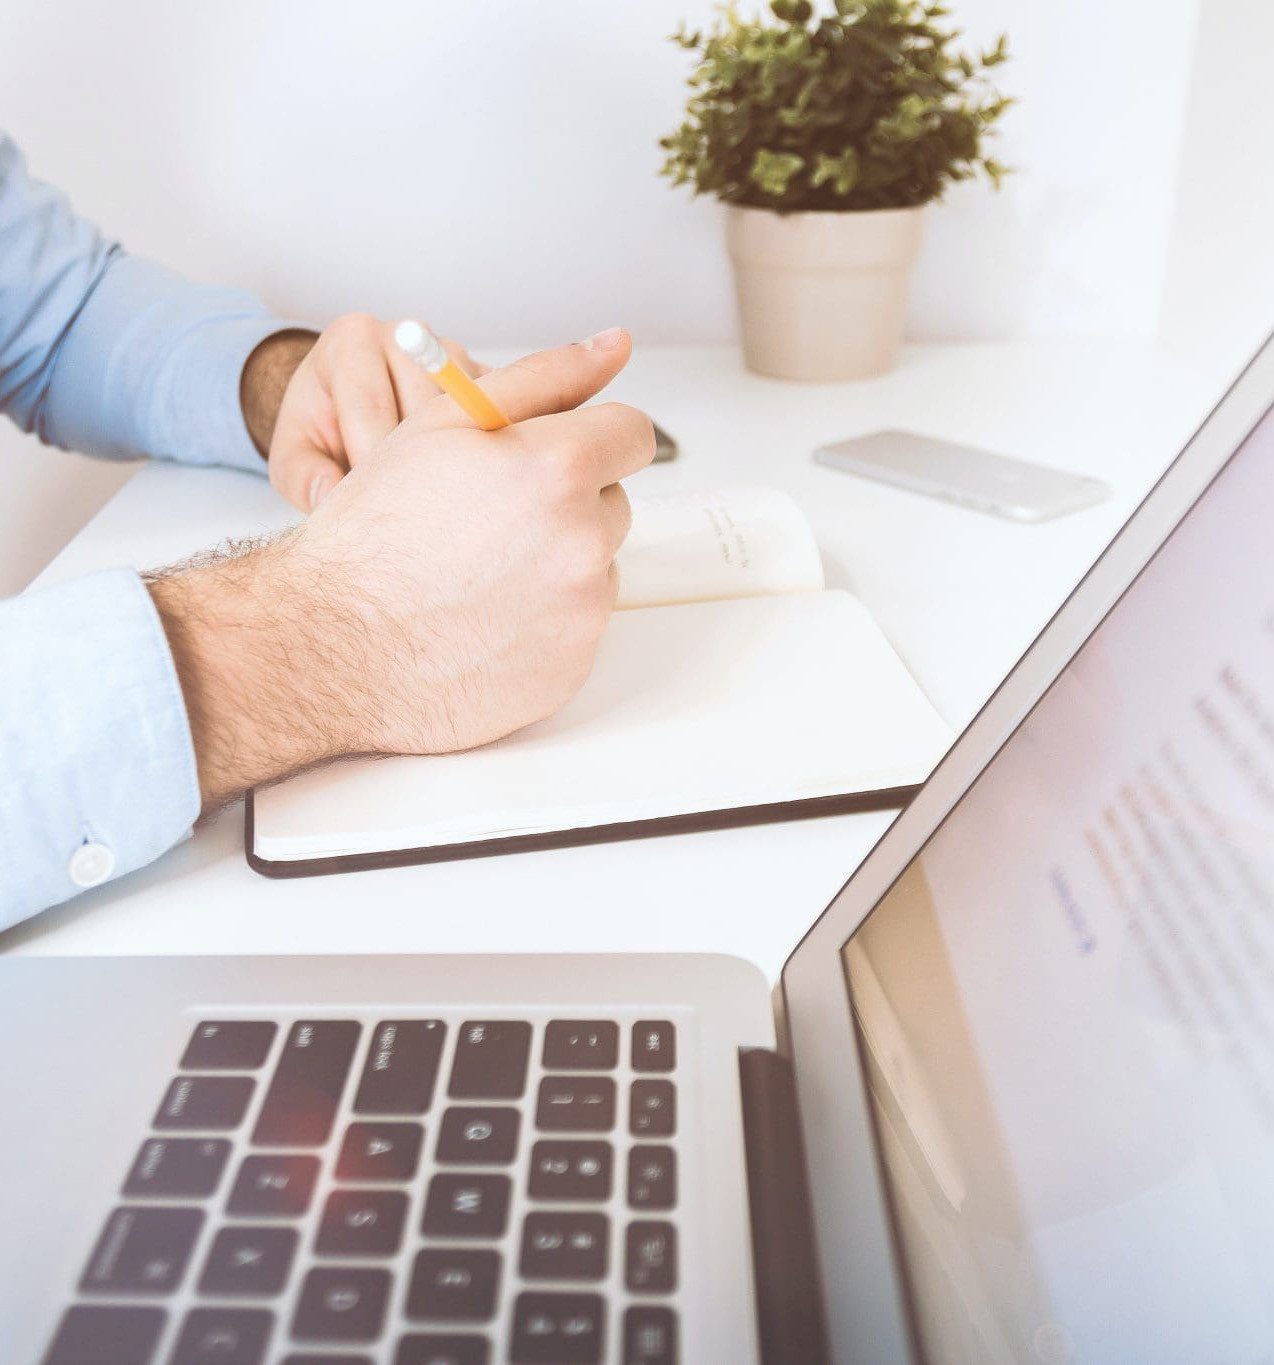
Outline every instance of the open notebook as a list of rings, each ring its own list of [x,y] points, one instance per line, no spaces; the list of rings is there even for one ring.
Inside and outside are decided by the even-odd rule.
[[[484,748],[451,755],[355,760],[308,772],[253,794],[248,805],[248,861],[267,875],[284,876],[468,856],[900,804],[930,771],[952,736],[862,605],[846,592],[825,590],[819,553],[808,524],[792,500],[779,492],[747,488],[634,501],[634,527],[620,555],[620,607],[603,637],[593,673],[579,694],[555,716]]]

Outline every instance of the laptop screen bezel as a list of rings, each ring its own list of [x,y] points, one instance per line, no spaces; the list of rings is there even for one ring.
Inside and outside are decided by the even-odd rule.
[[[1267,341],[955,743],[906,810],[893,823],[789,957],[780,978],[779,998],[785,1045],[792,1055],[815,1214],[815,1229],[832,1352],[835,1359],[908,1360],[916,1354],[905,1290],[905,1270],[897,1251],[851,1011],[850,993],[842,958],[843,946],[917,855],[1274,403],[1274,340]]]

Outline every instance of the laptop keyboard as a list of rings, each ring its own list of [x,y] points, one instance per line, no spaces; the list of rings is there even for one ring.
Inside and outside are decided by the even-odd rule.
[[[678,1263],[677,1030],[671,1019],[578,1019],[544,1018],[295,1019],[211,1018],[197,1022],[83,1269],[82,1278],[43,1361],[50,1365],[479,1365],[506,1359],[521,1365],[672,1365],[678,1358]]]

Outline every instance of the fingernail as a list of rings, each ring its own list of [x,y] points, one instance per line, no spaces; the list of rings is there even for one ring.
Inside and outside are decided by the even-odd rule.
[[[624,330],[619,327],[612,327],[599,332],[590,337],[581,343],[584,348],[590,350],[605,350],[614,349],[622,343],[624,336]]]
[[[319,473],[314,476],[309,489],[309,506],[311,511],[315,510],[331,488],[329,477],[326,473]]]

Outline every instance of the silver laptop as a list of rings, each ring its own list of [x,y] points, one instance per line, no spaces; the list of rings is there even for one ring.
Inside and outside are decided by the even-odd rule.
[[[754,970],[732,959],[688,956],[0,959],[0,1359],[49,1365],[427,1365],[820,1361],[1256,1362],[1274,1357],[1274,426],[1274,348],[1266,347],[791,957],[773,999]]]

